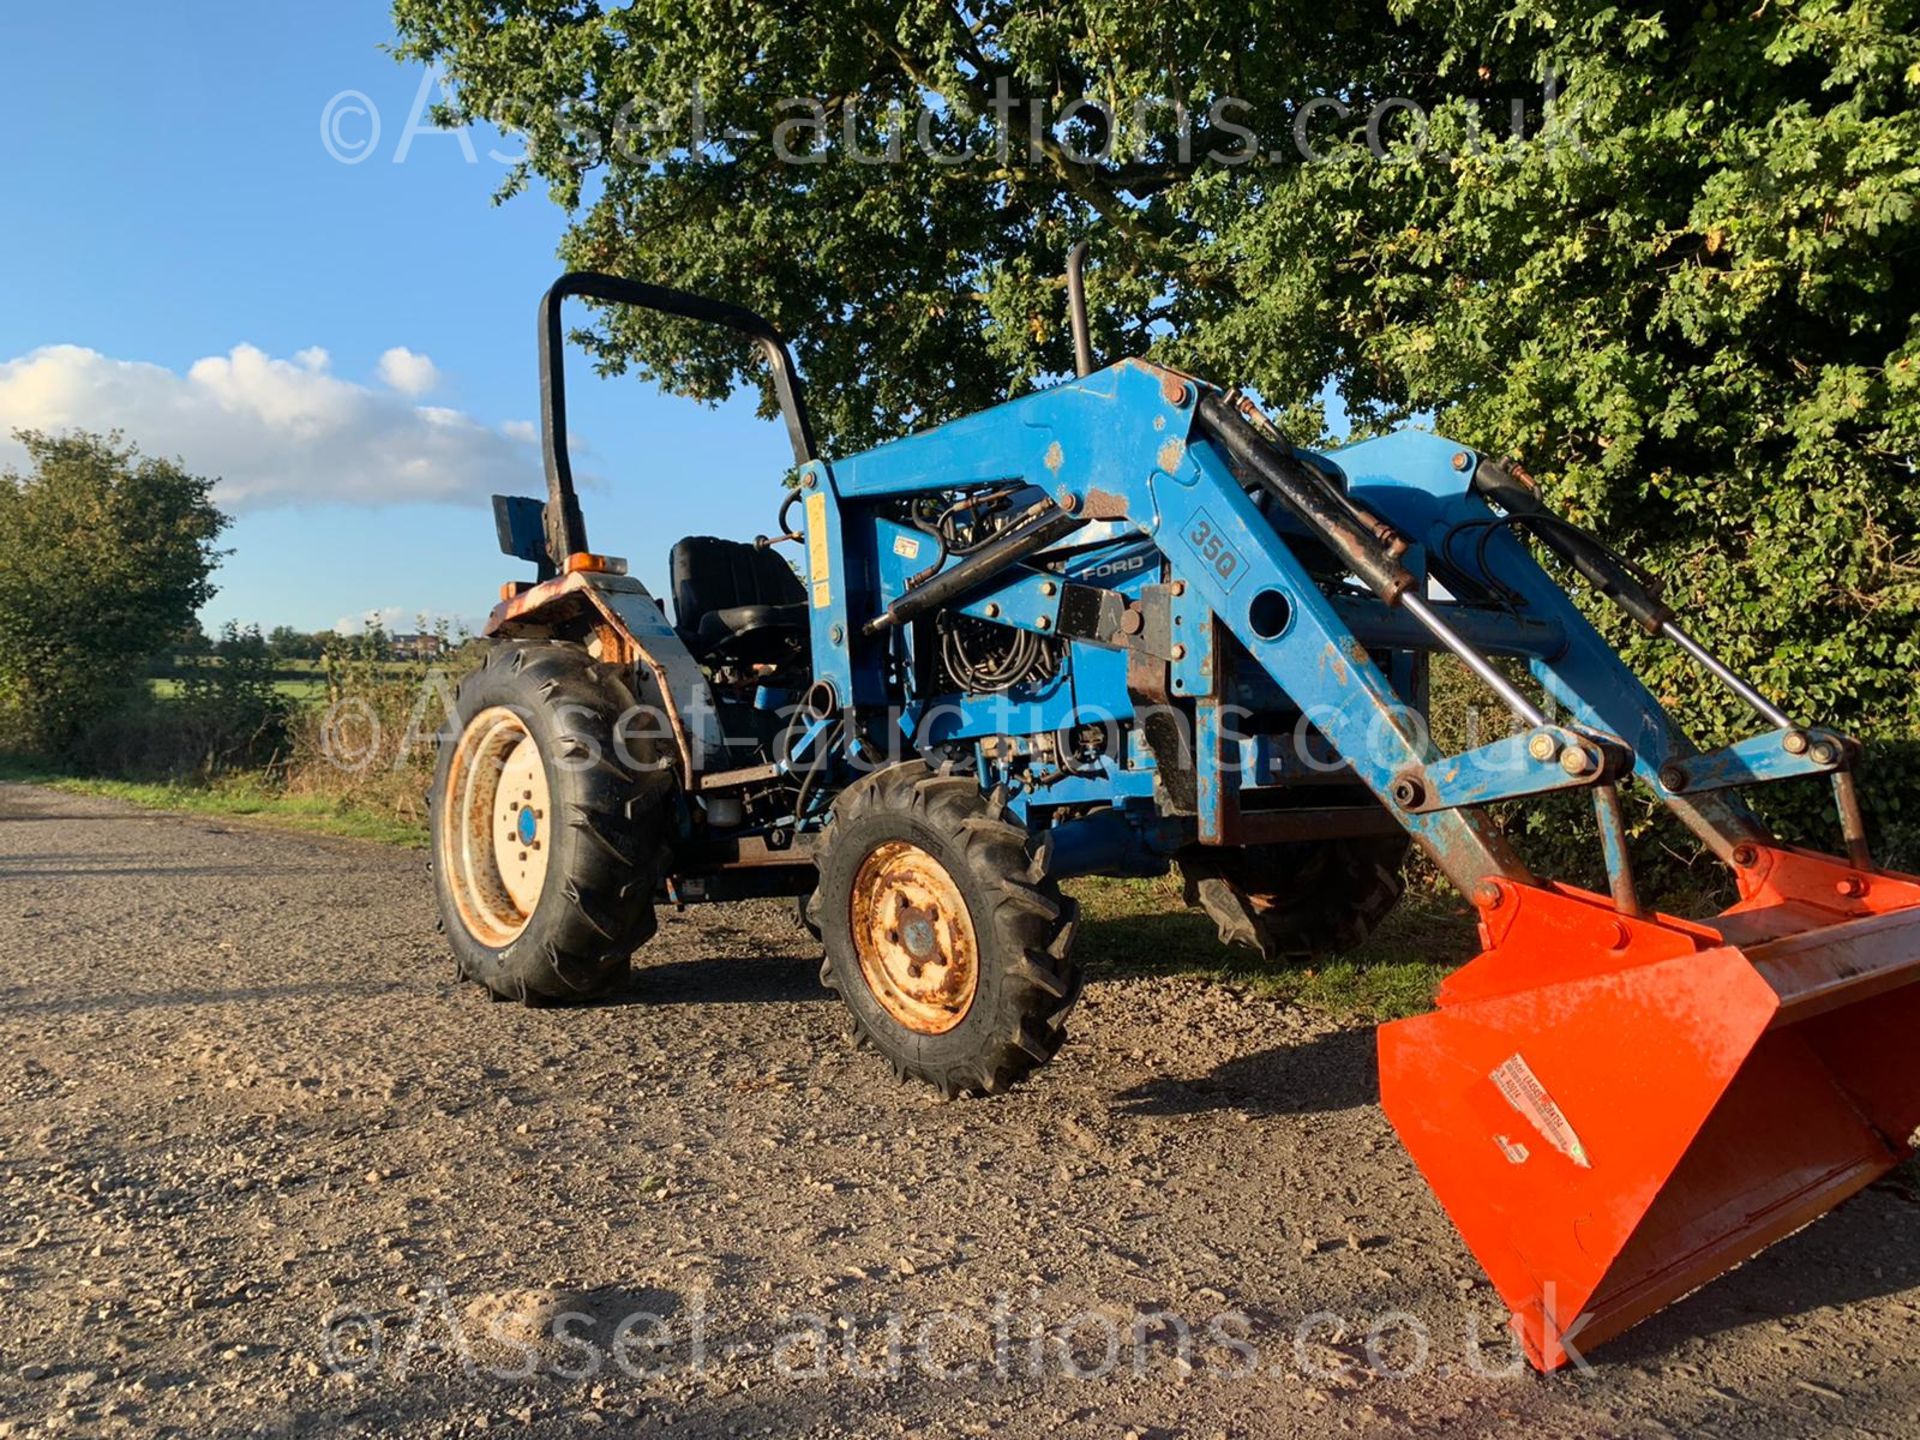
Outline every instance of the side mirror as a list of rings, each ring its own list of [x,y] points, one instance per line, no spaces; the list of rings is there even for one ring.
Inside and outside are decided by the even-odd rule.
[[[557,572],[548,551],[545,533],[545,502],[533,497],[494,495],[492,501],[499,545],[503,554],[537,565],[540,580],[552,578]]]

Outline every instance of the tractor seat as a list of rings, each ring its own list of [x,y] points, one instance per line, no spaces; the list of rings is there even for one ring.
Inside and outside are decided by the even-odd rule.
[[[804,643],[808,622],[804,587],[787,562],[772,549],[716,537],[694,536],[682,539],[671,549],[669,563],[677,631],[698,659],[772,664],[790,655],[797,644]]]

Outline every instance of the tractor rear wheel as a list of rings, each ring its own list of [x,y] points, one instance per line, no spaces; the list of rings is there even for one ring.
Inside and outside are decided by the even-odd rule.
[[[1402,867],[1409,843],[1405,835],[1296,842],[1238,848],[1194,848],[1179,856],[1187,903],[1202,909],[1216,923],[1222,943],[1258,949],[1269,960],[1319,960],[1359,947],[1392,909],[1404,890]]]
[[[1081,973],[1070,957],[1077,910],[1049,879],[1032,879],[1024,829],[1008,820],[970,776],[937,773],[918,761],[892,767],[857,782],[838,798],[819,860],[818,916],[826,953],[821,979],[848,1004],[854,1035],[885,1054],[898,1076],[929,1082],[945,1096],[1000,1092],[1054,1056],[1065,1038],[1065,1021],[1081,990]]]
[[[653,896],[669,846],[674,780],[655,741],[619,729],[634,700],[624,684],[577,646],[565,643],[508,641],[495,644],[484,666],[460,682],[449,736],[444,734],[430,800],[436,897],[461,976],[484,984],[495,996],[529,1003],[594,997],[623,981],[632,951],[655,933]]]

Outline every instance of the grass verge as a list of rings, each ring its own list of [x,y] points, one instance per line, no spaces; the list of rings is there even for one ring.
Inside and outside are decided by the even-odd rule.
[[[420,848],[426,844],[426,826],[361,809],[337,799],[314,795],[288,795],[251,777],[234,777],[193,785],[100,779],[69,775],[30,761],[0,756],[0,780],[30,783],[72,794],[99,796],[123,801],[145,808],[199,815],[252,820],[285,829]]]
[[[1365,945],[1338,960],[1310,966],[1268,963],[1251,950],[1223,946],[1210,919],[1185,906],[1177,876],[1130,880],[1095,878],[1069,882],[1066,888],[1083,906],[1076,948],[1092,974],[1143,974],[1203,978],[1241,985],[1256,993],[1344,1019],[1382,1021],[1429,1011],[1439,980],[1478,951],[1477,930],[1468,905],[1454,896],[1413,887]]]

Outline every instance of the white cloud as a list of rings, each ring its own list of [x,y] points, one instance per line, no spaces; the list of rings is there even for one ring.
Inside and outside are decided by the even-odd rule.
[[[390,387],[409,396],[423,395],[436,388],[440,382],[440,374],[430,358],[402,346],[388,349],[381,356],[378,363],[378,375]]]
[[[392,606],[379,607],[338,618],[331,627],[335,633],[345,636],[363,634],[375,620],[387,634],[410,634],[432,629],[437,624],[444,623],[456,634],[462,629],[477,635],[483,623],[483,618],[420,607]]]
[[[416,405],[399,393],[350,381],[332,373],[328,351],[314,346],[281,360],[243,343],[226,354],[197,360],[183,375],[156,364],[115,359],[76,345],[55,345],[0,363],[0,464],[23,464],[24,453],[7,434],[14,428],[120,430],[148,454],[179,458],[193,472],[218,477],[215,499],[229,511],[314,501],[365,504],[479,499],[496,492],[527,493],[540,488],[539,463],[518,427],[491,427],[457,410]],[[432,370],[426,357],[390,349],[381,366],[397,354]]]

